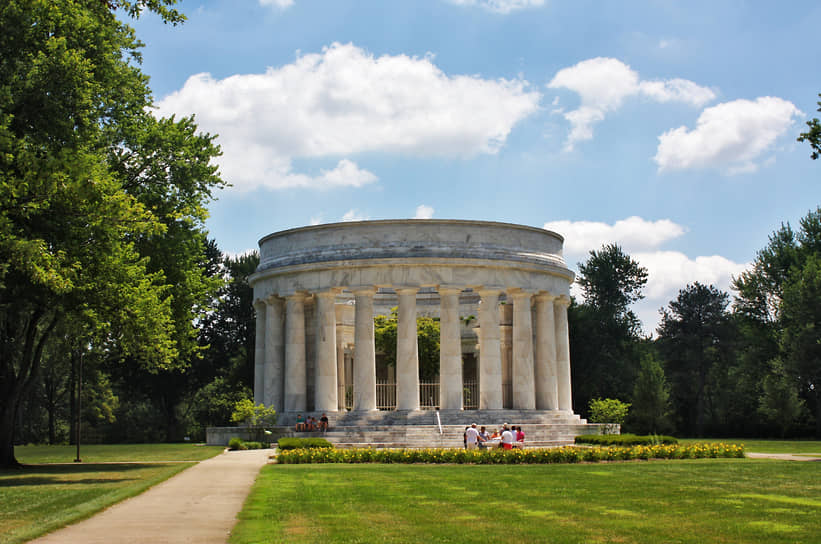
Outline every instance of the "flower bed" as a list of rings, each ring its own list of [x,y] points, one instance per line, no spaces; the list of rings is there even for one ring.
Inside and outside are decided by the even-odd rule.
[[[712,443],[684,445],[662,445],[622,447],[587,447],[569,446],[548,449],[480,450],[448,449],[377,449],[367,448],[345,449],[296,449],[279,452],[277,462],[283,464],[328,463],[397,463],[464,464],[543,464],[660,459],[727,458],[744,458],[744,445]]]

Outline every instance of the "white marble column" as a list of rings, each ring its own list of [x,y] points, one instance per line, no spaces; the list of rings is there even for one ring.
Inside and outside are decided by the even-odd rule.
[[[535,296],[536,305],[535,320],[536,342],[534,352],[534,376],[536,388],[536,410],[558,410],[558,394],[556,376],[556,364],[555,323],[553,305],[554,296],[546,293],[541,293]]]
[[[508,295],[513,301],[512,350],[512,379],[513,409],[520,410],[535,410],[535,405],[533,333],[531,315],[531,293],[517,289],[509,291]]]
[[[254,364],[254,404],[257,405],[264,402],[264,381],[265,335],[266,329],[265,325],[266,311],[266,305],[264,301],[260,299],[254,300],[255,318],[255,341]]]
[[[297,293],[286,297],[285,336],[285,381],[284,385],[285,411],[305,411],[307,407],[306,345],[305,340],[305,294]]]
[[[265,334],[265,344],[263,402],[266,406],[272,407],[279,412],[284,411],[284,309],[283,299],[271,295],[266,301]]]
[[[569,334],[567,315],[567,309],[570,303],[570,298],[564,295],[554,300],[555,324],[555,332],[557,369],[558,409],[562,411],[572,412],[571,380],[570,369]]]
[[[500,333],[499,298],[500,290],[479,288],[477,291],[481,298],[479,309],[479,320],[480,324],[479,335],[480,354],[479,363],[479,387],[480,391],[479,408],[483,410],[495,410],[502,409],[502,379]]]
[[[346,411],[345,400],[345,387],[346,383],[345,378],[345,352],[344,341],[338,329],[336,339],[337,345],[336,349],[337,365],[337,393],[338,411]]]
[[[337,290],[333,289],[316,293],[317,307],[317,333],[315,395],[315,410],[319,412],[336,412],[338,408],[337,358],[336,326],[335,301]]]
[[[353,411],[371,411],[376,410],[376,389],[375,364],[373,298],[377,288],[365,288],[351,289],[355,297],[355,323],[354,340],[355,346],[353,367],[354,377],[354,394]]]
[[[395,290],[399,297],[397,333],[396,379],[397,387],[397,410],[419,410],[419,367],[416,310],[416,296],[419,288],[399,288]]]
[[[459,317],[459,297],[461,290],[454,288],[444,288],[440,287],[438,291],[440,298],[440,408],[444,410],[461,410],[463,406],[463,386],[461,333]]]

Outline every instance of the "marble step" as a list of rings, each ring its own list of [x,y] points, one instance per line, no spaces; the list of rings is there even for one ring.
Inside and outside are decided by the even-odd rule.
[[[361,448],[386,449],[413,449],[436,448],[462,448],[463,446],[460,440],[458,443],[449,441],[447,443],[431,442],[427,443],[417,442],[393,442],[389,443],[375,442],[342,442],[334,444],[335,447],[340,449]],[[572,440],[561,440],[545,441],[525,442],[524,447],[526,449],[547,448],[560,447],[574,444]]]
[[[506,422],[513,424],[557,423],[561,422],[586,424],[578,415],[566,412],[555,411],[495,410],[440,410],[439,419],[442,424],[468,425],[474,422],[481,425],[496,426]],[[395,425],[437,425],[436,411],[428,410],[418,410],[416,411],[383,411],[326,413],[331,426]],[[278,415],[278,426],[291,426],[295,423],[297,414],[292,412],[286,412]],[[311,415],[318,419],[321,413],[305,412],[303,416]]]

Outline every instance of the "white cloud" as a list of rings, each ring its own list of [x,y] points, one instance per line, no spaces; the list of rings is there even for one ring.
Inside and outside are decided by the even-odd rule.
[[[551,88],[566,88],[580,95],[580,106],[576,109],[568,112],[563,115],[571,124],[571,129],[566,145],[566,150],[572,150],[576,142],[592,139],[594,124],[603,120],[607,114],[617,110],[621,107],[625,99],[636,96],[642,96],[658,102],[681,102],[697,106],[701,106],[715,98],[714,92],[691,81],[677,78],[666,80],[641,80],[638,73],[619,60],[612,58],[599,57],[579,62],[573,66],[559,70],[546,87]]]
[[[321,170],[319,176],[312,176],[290,172],[290,165],[281,167],[277,164],[266,165],[260,161],[260,169],[257,173],[266,177],[253,180],[254,184],[249,186],[260,185],[272,188],[297,187],[324,189],[339,187],[359,187],[377,181],[377,176],[366,170],[361,169],[354,163],[347,159],[341,159],[334,169],[328,170]],[[249,187],[242,184],[240,188]],[[246,156],[251,157],[251,152]]]
[[[516,10],[534,7],[540,7],[544,5],[544,0],[450,0],[451,3],[464,6],[479,6],[490,11],[502,14],[507,14]]]
[[[498,153],[516,123],[539,110],[540,93],[530,90],[525,80],[491,80],[473,76],[444,74],[433,62],[432,56],[420,58],[403,55],[377,57],[352,44],[332,44],[320,53],[300,55],[292,64],[269,69],[263,74],[238,74],[218,81],[208,74],[191,75],[182,88],[158,102],[158,115],[196,114],[199,128],[218,135],[224,153],[220,160],[223,177],[238,189],[330,186],[358,186],[375,181],[377,177],[343,156],[376,151],[428,156],[467,156]],[[314,177],[292,171],[293,158],[342,157],[335,169]]]
[[[686,232],[685,228],[668,219],[651,221],[635,216],[620,220],[611,225],[603,222],[581,221],[554,221],[545,223],[543,228],[562,234],[565,239],[564,249],[566,254],[586,258],[590,250],[598,251],[603,244],[617,243],[627,252],[657,248],[666,241],[679,237]]]
[[[678,78],[662,81],[644,81],[640,82],[639,89],[641,94],[661,103],[672,102],[681,102],[695,106],[701,106],[714,99],[716,95],[711,89],[700,86],[691,81]]]
[[[280,9],[285,9],[292,6],[294,4],[294,0],[259,0],[259,4],[262,6],[269,6],[276,7]]]
[[[318,225],[323,223],[323,214],[320,213],[311,217],[309,223],[311,225]]]
[[[760,97],[753,101],[741,99],[719,104],[704,110],[698,118],[695,129],[689,130],[684,126],[669,130],[660,136],[655,161],[658,165],[659,172],[695,168],[722,168],[728,174],[734,174],[755,171],[760,165],[759,159],[772,148],[777,138],[784,134],[795,122],[795,117],[803,115],[791,102],[775,97]]]
[[[712,284],[726,291],[730,288],[731,276],[737,275],[749,266],[745,263],[737,263],[719,255],[707,256],[699,256],[693,259],[680,252],[670,251],[657,251],[655,252],[638,252],[632,255],[640,264],[648,269],[648,281],[645,292],[648,299],[664,300],[662,306],[677,296],[678,290],[696,281],[706,284]]]
[[[364,221],[369,218],[365,215],[361,214],[357,209],[351,209],[342,216],[342,222],[360,221]]]
[[[642,321],[646,333],[653,333],[660,319],[659,308],[664,307],[677,296],[679,290],[697,281],[707,285],[711,284],[725,291],[730,291],[732,277],[736,276],[749,267],[748,263],[737,263],[719,255],[690,257],[681,252],[665,250],[661,247],[667,242],[686,234],[686,228],[667,219],[651,221],[635,216],[611,224],[586,221],[557,221],[545,223],[544,228],[558,232],[565,237],[565,259],[571,267],[575,268],[576,263],[586,261],[590,250],[599,250],[603,244],[618,243],[631,257],[648,270],[648,282],[644,290],[645,298],[634,305],[633,310]],[[581,300],[581,291],[576,283],[570,289],[573,295]]]
[[[669,302],[677,298],[679,290],[697,281],[705,285],[712,285],[723,291],[731,293],[731,279],[750,267],[750,263],[737,263],[719,255],[691,258],[679,252],[671,251],[658,251],[631,255],[641,264],[648,269],[648,282],[645,289],[646,298],[636,303],[634,310],[642,322],[646,333],[654,333],[660,321],[661,316],[659,310],[668,306]]]
[[[434,208],[423,204],[417,207],[416,210],[415,219],[431,219],[434,214]]]

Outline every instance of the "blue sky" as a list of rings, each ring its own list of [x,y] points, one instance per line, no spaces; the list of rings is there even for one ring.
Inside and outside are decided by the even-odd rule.
[[[729,290],[730,278],[744,269],[782,221],[794,223],[821,202],[821,163],[811,161],[809,145],[794,141],[808,118],[815,117],[821,82],[816,34],[821,8],[818,2],[594,2],[546,0],[242,0],[208,1],[183,0],[181,7],[189,19],[182,27],[169,27],[149,15],[133,24],[145,44],[143,70],[150,76],[159,115],[195,114],[201,130],[220,135],[222,176],[233,186],[218,193],[207,227],[224,251],[239,253],[255,247],[258,238],[281,229],[347,220],[426,217],[501,221],[549,228],[565,236],[565,258],[571,268],[604,243],[617,242],[651,272],[645,299],[636,308],[649,333],[658,319],[658,311],[687,284],[697,280]]]

